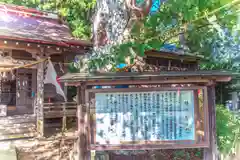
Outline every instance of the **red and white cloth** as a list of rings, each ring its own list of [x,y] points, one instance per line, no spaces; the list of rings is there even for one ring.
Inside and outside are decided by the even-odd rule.
[[[63,91],[59,81],[59,77],[58,77],[54,67],[51,61],[52,60],[48,60],[47,69],[44,81],[44,84],[53,84],[56,88],[56,93],[57,93],[62,96],[63,96],[64,100],[67,101],[67,99]]]

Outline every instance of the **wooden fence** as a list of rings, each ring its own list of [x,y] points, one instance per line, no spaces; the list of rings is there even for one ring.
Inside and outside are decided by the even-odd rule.
[[[25,138],[29,138],[37,136],[36,127],[36,116],[32,114],[24,114],[22,115],[4,116],[0,117],[0,141],[1,141]],[[66,122],[68,117],[76,118],[77,110],[77,104],[73,102],[69,102],[65,103],[45,103],[44,106],[44,118],[47,119],[62,118],[62,128],[65,129],[66,127],[67,122]],[[49,127],[55,127],[53,126],[57,124],[48,124],[46,124],[51,126]],[[59,126],[59,122],[57,125]]]
[[[68,102],[64,103],[44,103],[44,119],[49,119],[62,118],[62,126],[64,130],[66,127],[67,122],[66,122],[68,117],[75,118],[77,115],[77,104],[74,102]],[[47,124],[47,126],[50,126],[50,124]],[[53,127],[52,124],[51,126]]]

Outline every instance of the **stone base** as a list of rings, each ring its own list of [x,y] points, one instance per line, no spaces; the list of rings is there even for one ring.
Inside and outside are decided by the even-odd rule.
[[[16,150],[15,147],[12,146],[11,143],[6,142],[8,143],[1,142],[0,145],[0,160],[17,160]]]

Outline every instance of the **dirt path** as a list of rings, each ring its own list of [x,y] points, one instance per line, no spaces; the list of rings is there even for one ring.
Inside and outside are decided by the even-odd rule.
[[[17,160],[69,160],[69,154],[70,154],[77,139],[76,134],[73,132],[67,132],[62,137],[62,134],[58,134],[54,136],[52,136],[48,138],[44,138],[38,139],[39,138],[25,140],[21,140],[2,142],[0,143],[0,147],[11,148],[16,148],[16,154]]]
[[[17,147],[17,152],[18,160],[70,160],[69,155],[74,146],[74,142],[76,142],[77,138],[73,133],[66,133],[63,137],[61,134],[57,135],[57,136],[39,140],[35,140],[33,141],[35,142],[28,146],[23,146]]]

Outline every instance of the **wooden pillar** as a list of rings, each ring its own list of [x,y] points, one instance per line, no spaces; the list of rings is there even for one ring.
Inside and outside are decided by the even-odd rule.
[[[66,109],[66,101],[63,106],[64,116],[63,114],[62,123],[62,131],[65,131],[67,128],[67,124]],[[66,99],[68,97],[67,94],[67,86],[63,85],[63,89],[64,93],[66,95]],[[68,66],[64,64],[63,67],[64,74],[68,72],[68,67],[67,69]],[[65,56],[64,59],[64,63],[67,63],[67,56]]]
[[[64,132],[67,128],[67,122],[66,109],[66,103],[64,103],[63,106],[63,112],[62,125],[62,132]]]
[[[204,160],[218,160],[218,152],[217,148],[216,133],[216,115],[215,94],[215,87],[216,86],[212,85],[208,87],[208,95],[209,111],[208,109],[209,115],[209,127],[210,147],[204,149]]]
[[[68,71],[68,65],[65,64],[69,62],[68,57],[69,56],[64,56],[64,61],[63,70],[65,75]],[[62,85],[64,86],[64,93],[66,96],[67,98],[67,91],[68,87],[66,85]]]
[[[37,92],[37,69],[33,69],[32,72],[32,95],[33,101],[32,102],[33,110],[35,117],[37,114],[37,98],[36,100]]]
[[[86,113],[86,109],[85,92],[85,85],[84,85],[80,84],[82,85],[77,89],[77,95],[78,101],[77,99],[78,111],[78,117],[77,115],[78,121],[78,143],[77,141],[78,146],[77,148],[78,160],[90,160],[90,152],[88,152],[87,147],[87,132],[86,128],[87,126]]]
[[[37,73],[37,85],[36,102],[36,109],[37,125],[37,131],[39,135],[40,136],[44,136],[44,115],[43,111],[44,99],[44,67],[45,66],[44,63],[46,62],[42,62],[38,64]],[[38,60],[42,58],[42,56],[41,56],[36,59]]]

